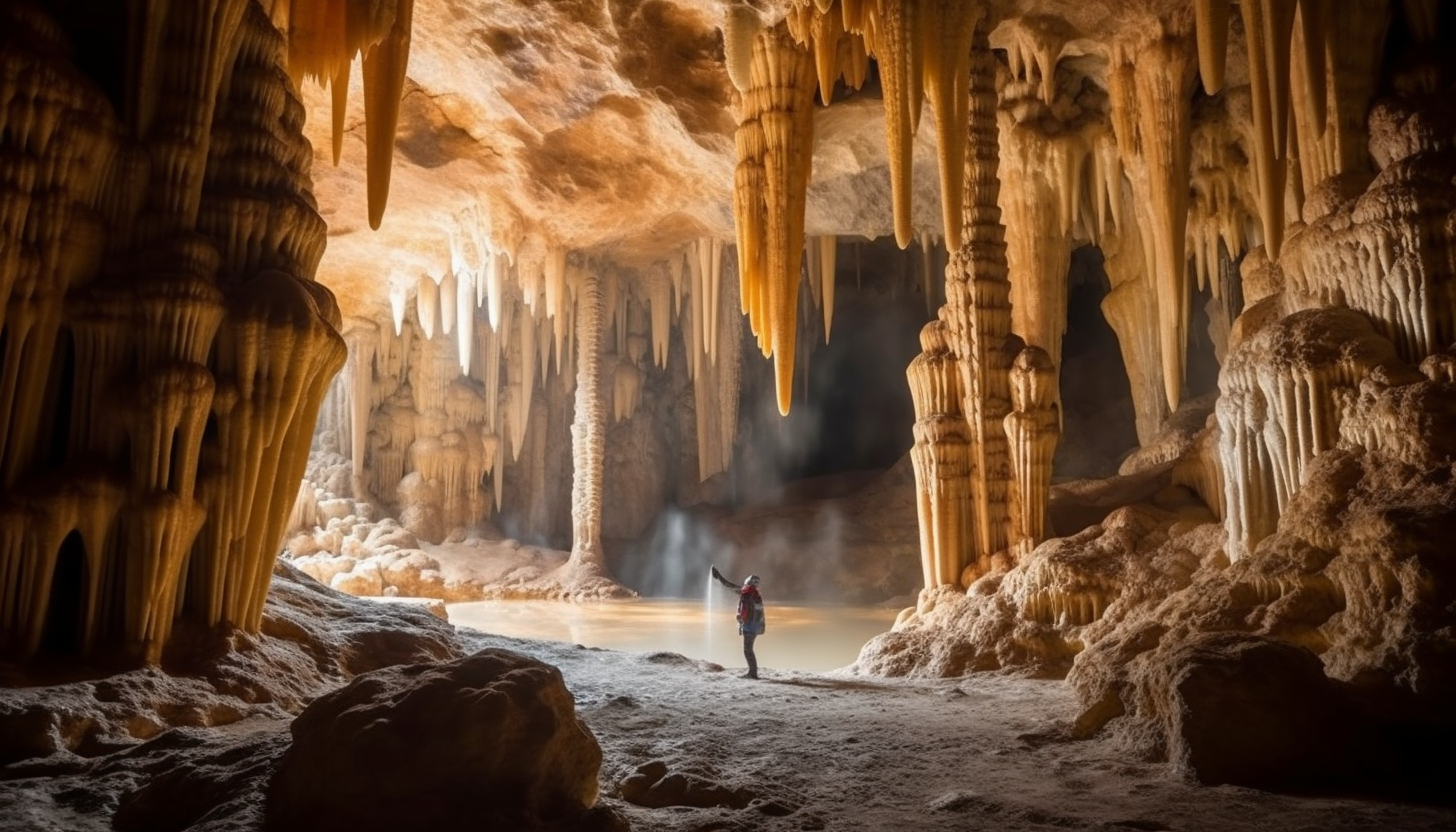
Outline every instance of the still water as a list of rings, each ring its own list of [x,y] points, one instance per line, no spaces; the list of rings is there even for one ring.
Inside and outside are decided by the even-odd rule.
[[[715,662],[731,669],[746,666],[734,617],[734,600],[730,597],[710,605],[701,600],[647,599],[580,604],[549,601],[485,601],[451,604],[447,607],[451,623],[505,636],[581,644],[585,646],[637,652],[666,651]],[[838,606],[789,606],[768,604],[766,633],[756,640],[755,650],[760,668],[811,671],[823,671],[851,665],[865,641],[890,629],[898,610],[889,608]]]

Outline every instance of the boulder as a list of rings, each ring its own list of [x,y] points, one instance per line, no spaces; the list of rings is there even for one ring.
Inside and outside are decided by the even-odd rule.
[[[492,648],[453,662],[390,667],[358,676],[345,687],[317,699],[292,724],[293,740],[270,783],[266,813],[268,830],[347,829],[357,832],[415,829],[608,830],[626,826],[610,810],[595,808],[602,751],[592,734],[575,715],[573,699],[556,668],[518,654]]]

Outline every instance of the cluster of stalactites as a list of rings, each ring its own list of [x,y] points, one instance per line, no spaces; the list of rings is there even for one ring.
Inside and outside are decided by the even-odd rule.
[[[368,216],[371,228],[379,229],[387,201],[398,116],[409,55],[414,0],[260,0],[277,28],[288,35],[288,68],[297,86],[306,78],[329,84],[332,92],[332,158],[337,165],[341,154],[350,75],[354,57],[362,54],[362,77],[365,105]],[[168,4],[141,0],[132,0],[133,18],[145,21],[155,8],[165,10]]]
[[[737,159],[733,202],[738,245],[741,302],[764,356],[773,356],[779,411],[786,416],[791,405],[801,256],[804,248],[804,213],[812,160],[815,69],[811,55],[792,40],[783,26],[760,30],[753,36],[748,85],[740,94],[735,142]]]
[[[740,319],[741,304],[737,286],[731,281],[719,287],[709,280],[714,289],[699,301],[690,297],[687,306],[693,313],[680,316],[679,321],[685,344],[689,345],[688,369],[694,395],[699,480],[704,481],[715,474],[728,470],[732,462],[734,441],[736,437],[743,342]],[[717,258],[733,255],[732,249],[724,251],[714,244],[711,249],[714,262],[702,270],[721,268]],[[706,240],[697,244],[700,251],[709,245]],[[704,333],[710,326],[714,330],[704,341]]]
[[[1250,152],[1264,242],[1271,260],[1278,259],[1284,238],[1286,197],[1292,195],[1296,206],[1315,188],[1330,178],[1366,167],[1363,143],[1364,117],[1372,94],[1391,6],[1387,0],[1238,0],[1245,41],[1249,80]],[[1195,5],[1199,71],[1209,95],[1222,89],[1231,0],[1200,0]],[[1417,2],[1403,4],[1416,38],[1430,37],[1431,3]],[[1297,159],[1296,177],[1290,180],[1290,159]]]
[[[0,649],[29,655],[50,635],[82,654],[115,646],[144,661],[157,661],[179,613],[210,627],[225,622],[253,630],[259,626],[273,559],[307,456],[309,432],[328,382],[345,359],[337,309],[328,291],[310,280],[325,240],[308,188],[309,149],[301,133],[303,108],[280,75],[286,44],[256,5],[237,0],[188,4],[134,4],[126,50],[126,123],[114,119],[100,89],[69,65],[70,48],[55,25],[29,4],[7,4],[0,13],[0,153],[4,158],[0,211],[0,503],[6,506],[0,530]]]
[[[928,98],[936,120],[944,229],[951,250],[960,246],[962,191],[968,117],[969,61],[971,34],[986,12],[983,4],[966,0],[798,0],[788,16],[791,34],[800,42],[809,44],[815,54],[821,101],[831,102],[834,82],[842,74],[854,88],[864,76],[865,55],[876,58],[884,98],[887,149],[889,158],[896,239],[901,248],[907,247],[914,235],[911,211],[912,140],[919,127],[923,102]]]
[[[517,260],[515,252],[492,245],[480,229],[469,223],[452,238],[452,269],[438,278],[427,275],[397,283],[391,291],[393,326],[357,321],[350,333],[349,370],[336,384],[333,404],[317,433],[335,437],[335,450],[353,460],[356,493],[369,494],[403,513],[401,482],[416,473],[441,496],[441,515],[435,533],[480,524],[502,505],[503,466],[518,459],[526,445],[536,387],[553,371],[567,376],[575,372],[575,298],[586,270],[562,249],[548,246],[545,258]],[[622,341],[636,346],[619,350],[640,362],[647,338],[626,335],[626,299],[620,302]],[[609,308],[617,308],[617,282],[612,281]]]

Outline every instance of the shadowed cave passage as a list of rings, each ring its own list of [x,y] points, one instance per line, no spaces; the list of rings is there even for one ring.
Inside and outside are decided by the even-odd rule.
[[[1107,323],[1099,304],[1112,288],[1103,267],[1103,255],[1095,246],[1086,245],[1073,249],[1069,273],[1067,328],[1062,344],[1062,365],[1060,383],[1063,423],[1053,462],[1054,479],[1076,479],[1114,475],[1121,458],[1138,446],[1132,397],[1116,334]]]

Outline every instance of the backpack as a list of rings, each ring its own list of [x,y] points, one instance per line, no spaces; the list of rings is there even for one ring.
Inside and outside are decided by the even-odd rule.
[[[756,592],[751,593],[741,593],[737,610],[737,620],[740,625],[740,633],[762,634],[765,630],[765,621],[764,608],[761,596]]]

